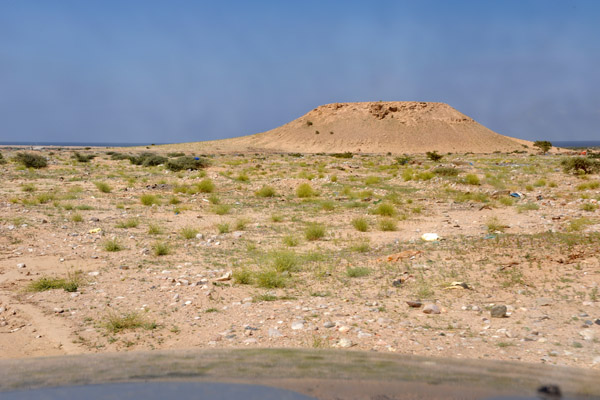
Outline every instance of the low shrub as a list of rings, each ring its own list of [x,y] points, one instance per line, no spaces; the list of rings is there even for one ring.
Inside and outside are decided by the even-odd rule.
[[[270,186],[264,186],[256,192],[256,195],[259,197],[274,197],[276,194],[276,192],[274,188]]]
[[[426,154],[427,158],[435,162],[439,162],[443,157],[443,155],[438,154],[437,151],[432,151],[434,152],[426,152]]]
[[[21,164],[27,168],[31,168],[38,169],[42,168],[47,167],[47,162],[46,158],[40,155],[29,153],[18,153],[15,157],[15,161]]]
[[[166,164],[167,169],[175,172],[185,170],[197,170],[202,169],[208,166],[208,161],[202,158],[198,157],[187,156],[183,156],[177,158],[168,160]]]
[[[363,217],[358,217],[352,220],[352,224],[355,229],[360,232],[367,232],[369,227],[368,221]]]
[[[307,198],[311,197],[315,195],[315,193],[310,184],[306,183],[303,183],[298,186],[296,190],[296,194],[298,198]]]
[[[207,178],[197,184],[198,190],[202,193],[211,193],[215,190],[215,186],[212,180]]]
[[[351,152],[345,152],[343,153],[332,153],[331,156],[337,158],[343,158],[348,159],[353,158],[353,153]]]
[[[326,233],[326,230],[324,226],[320,224],[316,223],[313,223],[308,225],[305,231],[305,236],[307,240],[312,241],[318,240],[324,237]]]
[[[72,158],[81,163],[87,163],[89,162],[97,156],[93,154],[82,154],[78,152],[74,152],[72,155]]]
[[[379,229],[382,231],[396,231],[397,229],[396,221],[390,218],[384,218],[379,221]]]
[[[110,193],[112,189],[107,183],[103,182],[94,182],[94,184],[100,192],[105,193]]]
[[[145,194],[140,197],[140,199],[141,203],[146,206],[151,206],[155,204],[157,205],[161,204],[159,199],[156,195],[150,194]]]
[[[561,164],[565,173],[584,174],[591,174],[596,173],[600,171],[600,161],[592,159],[581,157],[572,157],[561,160]]]

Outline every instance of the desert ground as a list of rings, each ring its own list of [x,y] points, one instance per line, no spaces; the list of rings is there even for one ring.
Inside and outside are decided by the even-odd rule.
[[[208,161],[198,170],[171,171],[163,164],[138,166],[122,155],[147,151],[173,159],[182,148],[154,146],[147,149],[79,149],[57,148],[28,151],[48,159],[46,168],[27,168],[11,159],[22,149],[0,149],[6,162],[0,166],[0,358],[160,349],[255,347],[339,348],[456,358],[513,360],[600,369],[600,213],[600,178],[597,174],[577,175],[563,171],[561,161],[568,155],[520,153],[446,154],[436,163],[423,154],[409,155],[264,153],[194,154],[184,147],[182,152]]]

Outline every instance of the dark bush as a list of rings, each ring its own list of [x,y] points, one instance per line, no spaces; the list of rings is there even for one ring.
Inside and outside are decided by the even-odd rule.
[[[288,155],[291,157],[298,157],[298,158],[303,156],[303,154],[301,153],[289,153]]]
[[[78,152],[74,152],[72,156],[72,158],[82,163],[87,163],[89,162],[97,156],[93,154],[82,154]]]
[[[185,156],[185,153],[181,152],[170,152],[172,153],[168,153],[167,156],[172,158]]]
[[[143,160],[142,165],[146,167],[149,166],[155,166],[159,165],[164,164],[168,161],[168,158],[158,155],[153,155],[151,156],[145,157],[144,162]]]
[[[581,157],[564,158],[561,162],[563,169],[566,173],[585,174],[591,174],[596,173],[600,171],[600,162],[592,159]]]
[[[395,159],[398,165],[405,165],[411,162],[412,161],[412,157],[405,155],[401,157],[396,157]]]
[[[552,147],[552,143],[549,141],[535,141],[533,145],[535,147],[539,148],[544,154],[548,152]]]
[[[332,157],[341,158],[353,158],[353,153],[349,152],[346,152],[342,153],[332,153],[331,155]]]
[[[16,153],[15,160],[23,165],[28,168],[33,168],[37,169],[47,167],[47,162],[46,158],[40,155],[29,153]]]
[[[426,152],[426,154],[427,158],[435,162],[439,162],[443,157],[443,155],[438,154],[437,151],[432,151],[434,152]]]
[[[143,165],[144,161],[149,158],[155,156],[155,153],[145,152],[137,155],[130,155],[129,158],[131,164],[138,165]]]
[[[7,162],[5,158],[3,156],[1,152],[0,154],[0,165],[3,164],[5,164]]]
[[[196,159],[196,157],[188,156],[184,156],[173,159],[168,160],[166,164],[167,168],[172,171],[191,170],[196,170],[200,169],[205,168],[208,164],[207,160],[200,158]]]
[[[114,160],[130,160],[130,159],[132,156],[128,154],[123,153],[113,152],[111,155],[111,159]]]

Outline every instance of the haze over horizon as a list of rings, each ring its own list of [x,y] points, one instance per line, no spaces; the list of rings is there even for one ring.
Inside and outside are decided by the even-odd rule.
[[[426,2],[306,1],[301,4],[271,1],[252,2],[130,1],[32,1],[0,2],[0,141],[107,142],[184,142],[227,138],[263,132],[286,123],[323,104],[337,102],[376,101],[443,101],[498,133],[530,140],[599,140],[600,119],[600,54],[598,50],[600,1],[432,1]]]

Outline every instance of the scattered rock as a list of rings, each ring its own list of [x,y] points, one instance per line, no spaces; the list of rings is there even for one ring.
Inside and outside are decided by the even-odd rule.
[[[232,271],[229,271],[223,275],[222,276],[215,279],[215,281],[226,281],[231,280],[232,276]]]
[[[423,305],[421,301],[406,301],[407,305],[412,308],[418,308],[422,306]]]
[[[276,328],[269,328],[268,332],[268,336],[271,338],[278,338],[284,335]]]
[[[593,341],[595,338],[595,332],[591,329],[585,329],[581,331],[578,333],[582,336],[584,340],[589,341]]]
[[[326,328],[331,328],[335,327],[336,324],[334,322],[330,321],[327,321],[322,325]]]
[[[440,308],[436,304],[430,303],[428,304],[426,304],[423,308],[423,313],[428,314],[440,314],[441,312]]]
[[[19,263],[18,265],[17,263],[17,268],[19,269],[23,269],[26,268],[26,264],[24,263]]]
[[[354,345],[352,341],[351,340],[346,338],[341,338],[337,343],[337,347],[344,348],[348,348],[353,346]]]
[[[496,305],[492,307],[490,311],[491,317],[496,318],[502,318],[506,317],[507,309],[508,308],[504,305]]]
[[[294,330],[300,330],[304,329],[304,321],[296,321],[291,324],[291,329]]]

